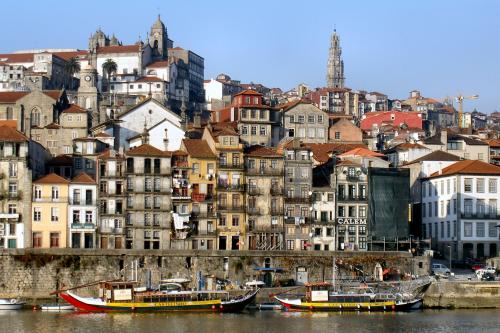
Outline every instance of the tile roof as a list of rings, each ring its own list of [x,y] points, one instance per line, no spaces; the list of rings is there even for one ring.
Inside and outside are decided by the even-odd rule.
[[[441,174],[439,171],[431,174],[429,178],[433,178],[447,176],[457,174],[482,175],[496,175],[500,176],[500,167],[484,162],[477,160],[463,160],[455,163],[441,170]]]
[[[170,153],[159,149],[149,144],[142,144],[142,145],[135,147],[132,148],[125,152],[125,155],[130,156],[145,156],[164,157],[171,156],[171,154]]]
[[[81,173],[80,173],[71,180],[71,183],[78,184],[96,184],[96,182],[91,176],[84,172],[83,172]]]
[[[461,160],[461,158],[457,156],[444,151],[438,150],[436,150],[426,155],[414,160],[407,163],[405,165],[422,162],[425,161],[457,161]]]
[[[189,155],[194,158],[216,158],[216,156],[210,148],[206,140],[198,139],[183,139],[183,144]]]
[[[33,62],[34,60],[34,54],[32,53],[13,53],[9,54],[0,54],[0,59],[2,59],[6,58],[5,62],[10,63],[26,63]]]
[[[145,76],[136,80],[135,82],[140,82],[138,83],[145,82],[163,82],[165,81],[157,77],[149,76]]]
[[[252,145],[254,146],[247,147],[244,152],[246,156],[265,157],[281,157],[283,156],[279,154],[275,148],[267,147],[259,145]]]
[[[72,58],[79,58],[83,56],[87,56],[88,55],[88,51],[84,50],[78,50],[76,51],[69,51],[55,52],[51,53],[54,54],[59,57],[65,60],[68,60]]]
[[[487,143],[490,147],[495,148],[500,148],[500,139],[493,139],[491,140],[486,140]]]
[[[341,157],[353,156],[370,157],[381,157],[385,156],[383,154],[372,151],[364,147],[359,147],[352,149],[338,156]]]
[[[45,126],[45,128],[50,129],[58,129],[62,127],[58,124],[53,122],[54,123],[51,123]]]
[[[188,153],[185,152],[181,150],[174,150],[176,151],[168,152],[173,156],[188,156]]]
[[[254,90],[250,89],[247,89],[233,95],[233,97],[236,96],[243,95],[247,95],[262,96],[262,94]]]
[[[161,68],[168,67],[169,65],[168,61],[156,61],[152,63],[151,63],[145,67],[149,68]]]
[[[122,53],[136,53],[140,52],[140,45],[138,44],[135,44],[131,45],[119,45],[107,46],[99,47],[97,50],[97,54],[101,54]]]
[[[16,130],[18,129],[8,126],[0,126],[0,141],[13,142],[24,142],[29,141],[28,137],[27,137],[22,133],[18,131]]]
[[[112,136],[104,132],[101,132],[97,134],[96,133],[95,137],[112,137]]]
[[[113,149],[108,149],[106,150],[97,157],[100,159],[123,159],[124,157],[124,156],[119,154],[119,153],[115,151],[113,157],[112,150]]]
[[[69,182],[68,180],[54,173],[50,173],[50,174],[43,176],[32,183],[36,184],[68,184]]]
[[[385,154],[401,151],[407,151],[411,149],[427,149],[429,150],[430,149],[422,145],[415,143],[404,142],[384,151]]]
[[[448,141],[453,140],[462,140],[468,145],[481,145],[485,146],[488,145],[487,143],[481,140],[474,138],[456,134],[449,134],[448,137]]]
[[[63,90],[45,90],[41,92],[45,93],[44,94],[54,99],[54,100],[58,100],[61,96],[63,92]]]
[[[347,159],[343,159],[336,163],[337,166],[361,166],[361,164]]]
[[[21,91],[13,91],[9,92],[0,92],[0,103],[15,103],[16,101],[29,94],[31,92]]]
[[[11,120],[0,120],[0,127],[3,126],[10,127],[16,129],[17,127],[17,120],[13,119]]]
[[[61,112],[66,113],[87,113],[87,110],[84,109],[79,106],[74,104],[70,104],[70,106],[66,109]]]

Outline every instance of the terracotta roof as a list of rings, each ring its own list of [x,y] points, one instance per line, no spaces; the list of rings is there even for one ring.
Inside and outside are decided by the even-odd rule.
[[[3,126],[4,126],[16,129],[17,127],[17,120],[13,119],[15,120],[0,120],[0,127]]]
[[[338,156],[341,157],[352,156],[371,157],[383,157],[384,155],[380,153],[375,152],[363,147],[359,147],[348,151]]]
[[[437,172],[433,173],[429,178],[433,178],[447,176],[457,174],[483,175],[500,175],[500,167],[484,162],[477,160],[463,160],[455,163],[443,169],[442,169],[441,173]]]
[[[136,53],[140,52],[140,45],[138,44],[135,44],[131,45],[122,45],[106,46],[100,47],[97,49],[97,53],[100,54],[122,53]]]
[[[168,152],[169,153],[173,156],[188,156],[188,153],[181,150],[174,150],[176,151]]]
[[[278,154],[277,150],[275,148],[267,147],[259,145],[254,145],[247,148],[246,148],[244,152],[246,156],[265,157],[282,157],[282,155]]]
[[[161,68],[168,67],[169,65],[168,61],[156,61],[152,63],[151,63],[145,67],[147,68]]]
[[[44,94],[54,99],[54,100],[58,100],[61,97],[63,90],[46,90],[42,91]]]
[[[46,175],[33,182],[35,184],[68,184],[69,182],[68,180],[54,173],[53,173]]]
[[[149,76],[144,76],[146,77],[142,77],[136,80],[135,82],[163,82],[165,81],[157,77]]]
[[[336,163],[337,166],[361,166],[361,164],[359,163],[357,163],[351,160],[345,159],[342,160]]]
[[[106,150],[97,157],[100,159],[123,159],[124,157],[124,156],[119,154],[119,153],[115,151],[114,157],[113,155],[112,157],[111,150],[112,149],[108,149]]]
[[[216,158],[215,154],[213,153],[208,144],[206,140],[198,139],[183,139],[183,144],[189,155],[190,156],[194,158]]]
[[[422,162],[425,161],[457,161],[461,160],[461,158],[457,156],[444,151],[438,150],[436,150],[426,155],[414,160],[407,163],[405,165]]]
[[[29,141],[28,136],[27,138],[24,134],[9,126],[0,126],[0,141],[15,142],[24,142]]]
[[[142,144],[142,145],[135,147],[134,147],[129,150],[125,152],[125,155],[130,156],[147,156],[162,157],[171,156],[171,154],[170,153],[159,149],[149,144]]]
[[[490,147],[495,148],[500,148],[500,139],[493,139],[491,140],[486,140],[486,141]]]
[[[71,166],[73,163],[72,157],[67,155],[58,155],[50,160],[48,163],[48,165],[55,166]]]
[[[68,60],[72,58],[77,58],[88,55],[88,51],[84,50],[79,50],[75,51],[67,51],[57,52],[51,53],[65,60]]]
[[[3,103],[15,103],[16,101],[29,94],[31,92],[21,91],[13,91],[11,92],[0,92],[0,102]]]
[[[73,104],[71,104],[68,108],[62,111],[64,113],[87,113],[87,110],[84,109],[77,105]]]
[[[384,151],[385,154],[390,153],[401,151],[407,151],[411,149],[425,149],[429,150],[430,149],[422,145],[415,143],[404,142]]]
[[[246,95],[262,96],[262,94],[254,90],[250,89],[247,89],[240,92],[233,95],[233,96]]]
[[[96,184],[96,182],[91,176],[84,172],[83,172],[81,173],[80,173],[71,180],[71,183],[80,184]]]
[[[5,62],[10,63],[24,63],[33,62],[34,60],[34,54],[32,53],[12,53],[10,54],[0,54],[0,59],[6,58]]]

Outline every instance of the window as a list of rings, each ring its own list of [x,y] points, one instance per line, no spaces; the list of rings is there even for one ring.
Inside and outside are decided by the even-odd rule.
[[[485,237],[485,223],[483,222],[477,222],[476,225],[476,237]]]
[[[495,179],[489,179],[489,193],[497,193],[497,180]]]
[[[472,222],[465,222],[464,225],[464,237],[472,237]]]
[[[262,120],[266,118],[266,110],[260,110],[260,119],[262,119]],[[256,102],[256,104],[258,103],[257,100],[257,98],[255,98]]]
[[[17,162],[9,162],[9,177],[17,177],[18,172],[17,171]]]
[[[446,189],[446,194],[450,194],[451,186],[451,184],[450,179],[447,179],[446,183],[447,191]]]
[[[193,174],[199,174],[200,172],[200,167],[199,163],[193,163],[192,166],[192,170]]]
[[[74,159],[75,163],[75,169],[80,169],[82,168],[81,164],[81,160],[80,158],[76,158]]]
[[[356,217],[356,206],[349,206],[348,209],[348,216],[351,217]]]
[[[339,206],[338,209],[338,217],[345,217],[345,207],[343,206]]]
[[[450,200],[447,200],[446,203],[446,213],[448,216],[451,212],[451,209]]]
[[[93,222],[93,216],[92,211],[86,211],[85,214],[85,223],[90,224],[94,223]]]
[[[239,225],[239,216],[233,216],[232,219],[232,226],[234,227],[238,227]]]
[[[34,248],[38,248],[42,247],[42,233],[40,232],[33,232],[32,236],[33,240],[33,246]]]
[[[257,117],[256,111],[257,113],[257,110],[250,110],[250,116],[253,120],[254,119]]]
[[[308,137],[310,138],[314,138],[315,136],[315,128],[308,128]]]
[[[335,138],[336,140],[340,140],[341,136],[341,133],[339,132],[335,132]]]
[[[465,215],[470,217],[472,214],[472,208],[473,200],[471,199],[464,199],[464,211]]]
[[[482,153],[478,153],[478,160],[483,161],[484,159],[484,154]]]
[[[489,222],[488,225],[488,237],[491,237],[496,238],[497,236],[497,226],[496,222]]]
[[[422,205],[422,217],[424,218],[426,217],[426,213],[427,209],[426,209],[427,207],[425,203]]]
[[[457,199],[453,199],[453,214],[456,214],[457,212]]]
[[[444,180],[441,180],[440,185],[440,194],[443,195],[444,193]]]
[[[323,123],[323,116],[322,115],[318,115],[317,118],[317,122],[319,123]]]
[[[446,221],[447,233],[447,237],[450,238],[451,236],[451,228],[450,221]]]
[[[434,216],[436,216],[437,218],[438,214],[438,203],[436,200],[434,203]]]
[[[473,192],[472,191],[472,178],[465,178],[464,183],[464,192],[469,193]]]
[[[485,212],[485,203],[484,199],[477,199],[476,204],[476,211],[479,216],[484,216]]]
[[[427,226],[426,224],[422,224],[422,234],[424,239],[428,238],[427,237],[427,233],[426,230],[427,232],[426,228]]]
[[[246,109],[242,109],[241,111],[241,115],[242,119],[247,118],[247,111]]]
[[[41,208],[39,207],[34,207],[33,212],[33,221],[38,222],[42,221],[41,220]]]
[[[55,207],[52,207],[51,210],[51,221],[54,222],[58,222],[59,220],[59,208]]]
[[[287,240],[286,243],[287,250],[294,250],[295,241],[293,240]]]
[[[317,133],[317,137],[320,138],[324,138],[325,136],[325,129],[323,128],[317,128],[316,133]]]
[[[264,135],[265,137],[266,133],[266,128],[264,126],[260,126],[260,135]]]
[[[78,210],[74,210],[73,213],[73,223],[80,223],[80,211]]]
[[[71,115],[68,115],[67,117],[67,121],[71,122],[73,120]]]
[[[426,205],[428,205],[428,216],[431,217],[432,217],[432,203],[430,202]]]
[[[495,199],[490,199],[489,202],[489,213],[490,217],[495,218],[496,218],[497,212],[497,200]]]
[[[18,187],[16,182],[9,182],[8,191],[9,197],[12,198],[16,198],[18,194]]]
[[[50,235],[50,247],[53,248],[59,247],[59,233],[57,232],[51,232]]]
[[[295,122],[294,115],[290,115],[289,118],[290,123],[294,123]]]
[[[484,193],[485,189],[485,180],[482,178],[478,178],[476,181],[476,192],[479,193]]]
[[[313,124],[315,119],[314,115],[308,115],[308,123],[312,124],[312,122]]]
[[[256,135],[257,131],[257,127],[255,126],[251,126],[251,135]]]
[[[221,215],[219,221],[219,226],[226,226],[226,217],[225,215]]]
[[[52,200],[56,200],[59,199],[59,188],[54,186],[53,185],[51,193],[52,195]]]
[[[154,190],[155,192],[159,192],[161,189],[161,179],[159,178],[154,178]]]
[[[241,130],[241,134],[244,135],[248,135],[248,127],[246,126],[242,126]]]
[[[441,224],[441,237],[439,238],[443,239],[444,237],[444,221],[441,221],[440,226]]]

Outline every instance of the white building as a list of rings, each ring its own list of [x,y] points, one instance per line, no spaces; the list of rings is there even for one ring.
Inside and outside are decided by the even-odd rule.
[[[313,187],[313,202],[312,206],[313,222],[311,241],[313,250],[336,251],[336,246],[335,241],[336,237],[335,230],[335,206],[334,193],[335,191],[328,182],[328,186],[322,187]],[[327,175],[328,178],[331,175]]]
[[[445,254],[449,253],[451,247],[452,259],[479,258],[497,256],[500,244],[499,235],[500,215],[498,210],[500,173],[500,167],[476,160],[464,160],[453,164],[432,174],[422,182],[422,231],[424,238],[431,238],[433,248],[438,249]]]
[[[81,173],[73,178],[69,186],[68,224],[69,232],[69,246],[72,248],[96,248],[97,214],[97,185],[95,180],[86,173]]]
[[[401,143],[383,152],[387,156],[393,167],[397,167],[402,165],[408,162],[415,160],[428,154],[432,152],[430,149],[419,144],[413,143]]]

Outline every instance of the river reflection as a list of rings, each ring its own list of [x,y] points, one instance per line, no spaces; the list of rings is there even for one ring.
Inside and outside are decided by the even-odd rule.
[[[23,332],[49,333],[118,332],[124,333],[129,332],[151,333],[166,332],[278,332],[282,333],[295,332],[442,332],[500,332],[500,310],[430,310],[406,313],[355,313],[311,313],[289,312],[251,312],[239,314],[201,313],[133,313],[99,314],[74,312],[68,313],[51,313],[26,310],[22,311],[0,311],[0,332],[14,333]]]

